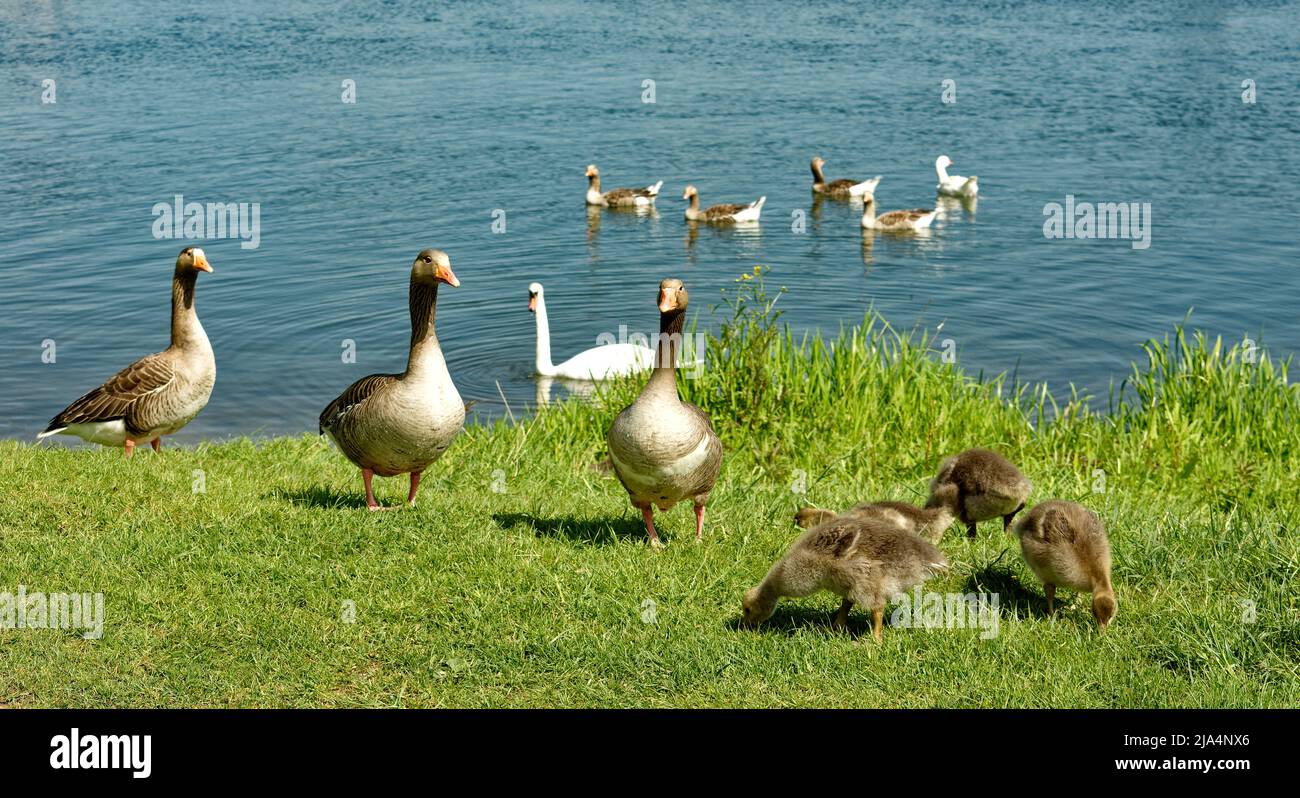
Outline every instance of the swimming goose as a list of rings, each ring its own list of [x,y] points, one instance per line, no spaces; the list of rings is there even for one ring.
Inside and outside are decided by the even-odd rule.
[[[412,266],[409,293],[411,337],[407,368],[400,374],[373,374],[356,381],[322,411],[319,421],[320,433],[329,435],[348,458],[362,470],[368,510],[381,510],[372,491],[372,477],[411,474],[407,502],[413,508],[421,473],[442,455],[462,428],[466,408],[451,378],[435,332],[436,300],[440,282],[457,288],[460,283],[451,269],[449,257],[441,250],[425,249],[418,254]]]
[[[941,155],[936,161],[935,166],[938,179],[937,191],[941,195],[970,198],[978,196],[978,176],[967,177],[948,174],[947,168],[953,165],[951,159],[945,155]]]
[[[175,433],[195,417],[207,404],[215,381],[216,369],[214,354],[194,307],[197,272],[213,272],[202,249],[188,246],[177,257],[172,283],[171,344],[162,351],[137,360],[97,388],[78,399],[53,418],[38,439],[61,433],[75,435],[91,442],[107,446],[123,446],[125,457],[131,457],[136,444],[149,441],[155,451],[161,450],[161,436]]]
[[[906,532],[915,534],[932,542],[938,542],[955,517],[954,508],[944,504],[928,508],[920,508],[905,502],[884,501],[871,503],[861,503],[839,514],[829,510],[812,507],[801,508],[796,514],[795,521],[798,526],[806,529],[840,516],[880,520]]]
[[[968,537],[975,538],[977,522],[1001,517],[1004,522],[1004,531],[1009,527],[1013,518],[1023,507],[1032,486],[1014,465],[999,454],[987,449],[976,448],[964,451],[943,461],[936,476],[931,481],[927,508],[943,506],[952,508],[957,518],[967,525]]]
[[[706,502],[719,474],[722,460],[722,445],[707,415],[694,405],[681,401],[676,384],[676,359],[682,344],[682,330],[689,296],[680,279],[665,279],[660,283],[658,303],[661,317],[655,369],[637,399],[616,417],[608,433],[607,441],[614,470],[629,495],[632,505],[641,511],[651,545],[657,548],[661,545],[653,524],[653,506],[665,511],[684,499],[692,499],[696,517],[696,540],[701,539]]]
[[[551,363],[549,327],[542,284],[534,282],[529,285],[529,310],[535,314],[536,324],[536,371],[540,376],[584,380],[598,380],[648,369],[654,365],[655,352],[648,347],[630,343],[616,343],[599,346],[584,351],[557,366]]]
[[[822,170],[825,160],[820,157],[814,157],[811,162],[813,177],[812,189],[814,193],[829,196],[835,198],[844,198],[857,197],[874,192],[882,176],[876,176],[868,180],[858,183],[848,179],[840,179],[829,183],[825,180]]]
[[[663,183],[662,180],[653,185],[642,188],[618,188],[602,193],[600,189],[600,175],[595,163],[587,166],[586,175],[589,180],[589,187],[586,194],[586,203],[591,206],[608,207],[624,207],[647,206],[653,203]]]
[[[687,185],[682,199],[690,201],[684,217],[689,221],[720,223],[742,223],[759,221],[762,207],[766,199],[765,195],[749,205],[729,204],[713,205],[701,211],[698,190],[692,185]]]
[[[773,566],[760,584],[746,592],[743,601],[743,623],[755,626],[770,618],[780,597],[802,597],[823,590],[838,594],[843,600],[833,626],[842,629],[846,626],[849,609],[856,603],[873,611],[873,635],[878,642],[882,639],[883,610],[890,599],[947,568],[946,556],[930,542],[879,519],[846,515],[836,517],[805,532]]]
[[[918,231],[929,227],[933,221],[936,213],[934,209],[899,210],[887,212],[878,217],[875,213],[875,200],[872,194],[863,194],[864,212],[860,225],[865,229],[884,231]]]
[[[1111,581],[1111,560],[1107,533],[1101,521],[1093,512],[1074,502],[1054,500],[1038,504],[1018,522],[1014,531],[1019,538],[1023,559],[1044,584],[1050,615],[1053,611],[1056,586],[1063,586],[1076,591],[1093,593],[1092,610],[1101,630],[1106,629],[1116,613],[1117,605]]]

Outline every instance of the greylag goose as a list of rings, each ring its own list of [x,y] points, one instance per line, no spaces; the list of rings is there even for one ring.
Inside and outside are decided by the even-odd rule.
[[[827,182],[823,174],[822,168],[826,162],[820,157],[814,157],[811,162],[813,177],[812,189],[814,193],[840,199],[857,197],[874,192],[881,179],[879,175],[865,181],[858,182],[848,179],[839,179],[832,182]]]
[[[978,196],[978,176],[973,176],[968,178],[957,175],[949,175],[946,169],[954,164],[947,155],[941,155],[936,161],[935,166],[938,179],[937,191],[940,195],[967,198],[972,198]]]
[[[765,195],[748,205],[730,204],[713,205],[701,211],[698,190],[692,185],[687,185],[683,195],[683,200],[689,200],[689,204],[685,212],[685,218],[689,221],[717,223],[743,223],[759,221],[763,205],[766,199]]]
[[[411,337],[407,368],[400,374],[372,374],[356,381],[322,411],[319,421],[320,433],[329,435],[348,458],[361,469],[369,511],[382,509],[374,497],[372,483],[373,475],[388,476],[410,473],[408,504],[414,506],[421,473],[443,454],[462,428],[466,408],[451,378],[435,332],[436,303],[439,283],[459,287],[447,254],[437,249],[426,249],[418,254],[412,266],[409,293]]]
[[[148,441],[156,452],[161,449],[161,437],[177,432],[201,412],[209,400],[216,376],[216,366],[213,351],[194,307],[197,273],[213,271],[202,249],[188,246],[177,257],[172,283],[171,344],[162,351],[139,359],[93,390],[78,399],[54,417],[37,439],[57,434],[69,434],[106,446],[123,446],[125,457],[131,457],[136,444]]]
[[[600,183],[600,174],[595,164],[587,165],[586,174],[590,184],[586,194],[586,203],[591,206],[608,207],[641,207],[653,204],[662,185],[662,180],[653,185],[642,188],[618,188],[602,193]]]
[[[1111,581],[1111,559],[1107,533],[1101,521],[1093,512],[1075,502],[1052,500],[1035,505],[1016,525],[1015,532],[1020,541],[1023,559],[1044,584],[1050,615],[1053,611],[1056,586],[1063,586],[1076,591],[1093,593],[1092,610],[1102,632],[1106,629],[1116,613],[1117,605]]]
[[[552,364],[548,320],[543,285],[535,282],[529,285],[529,310],[534,313],[536,322],[536,347],[535,366],[537,374],[546,377],[558,377],[577,380],[599,380],[649,369],[654,365],[655,352],[648,347],[630,343],[612,343],[588,349],[557,365]]]
[[[935,209],[921,209],[899,210],[887,212],[877,217],[875,211],[875,200],[872,194],[863,195],[864,211],[860,225],[865,229],[890,232],[909,232],[922,230],[928,228],[934,220],[936,213]]]
[[[795,521],[798,526],[806,529],[840,516],[875,519],[892,525],[903,531],[915,534],[932,542],[938,542],[955,517],[954,509],[946,504],[925,508],[921,508],[905,502],[883,501],[871,503],[861,503],[839,514],[829,510],[812,507],[801,508],[796,514]]]
[[[1017,512],[1022,509],[1032,487],[1030,483],[1013,464],[997,453],[987,449],[975,448],[944,459],[937,474],[931,481],[927,508],[943,506],[951,507],[959,520],[967,525],[968,537],[975,538],[977,522],[1002,517],[1006,531]]]
[[[641,511],[651,545],[657,548],[661,545],[653,523],[653,506],[666,511],[685,498],[693,501],[696,518],[696,540],[701,538],[707,500],[720,472],[723,451],[721,442],[706,414],[697,407],[680,399],[676,382],[676,359],[682,345],[682,330],[689,296],[680,279],[665,279],[660,283],[658,303],[661,318],[655,369],[636,400],[615,418],[607,437],[613,469],[628,493],[632,505]]]
[[[845,628],[849,611],[855,603],[872,610],[874,638],[879,642],[882,638],[883,610],[890,599],[947,568],[946,556],[930,542],[878,519],[846,515],[833,518],[806,531],[773,566],[760,584],[746,592],[743,602],[743,623],[756,626],[771,617],[780,597],[803,597],[822,590],[833,592],[843,599],[834,623],[837,628]]]

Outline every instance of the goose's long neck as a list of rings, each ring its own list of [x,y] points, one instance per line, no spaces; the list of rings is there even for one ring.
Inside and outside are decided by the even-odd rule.
[[[873,225],[875,223],[876,217],[873,203],[867,202],[864,206],[864,213],[862,219],[862,224],[865,226]]]
[[[689,202],[689,209],[693,211],[698,211],[700,206],[700,202],[699,198],[698,193],[691,195]]]
[[[678,400],[676,380],[676,360],[682,344],[682,333],[684,322],[684,311],[675,311],[661,314],[660,333],[657,340],[657,350],[654,370],[646,386],[647,393],[666,397],[670,396],[674,401]]]
[[[536,327],[536,358],[535,367],[537,372],[545,377],[554,374],[554,367],[552,363],[549,333],[549,323],[543,294],[538,293],[534,310]]]
[[[205,332],[198,319],[194,304],[197,272],[189,269],[176,269],[172,285],[171,342],[172,347],[186,349],[210,346]]]
[[[409,306],[411,322],[411,339],[407,370],[408,374],[419,373],[430,360],[442,361],[442,355],[435,331],[436,304],[438,289],[438,283],[418,282],[412,278],[409,293]]]
[[[812,163],[811,168],[814,180],[814,184],[824,184],[825,180],[820,166],[816,163]]]
[[[589,189],[600,193],[600,178],[599,174],[589,175]]]
[[[936,171],[940,182],[946,182],[949,176],[946,167],[936,161]]]

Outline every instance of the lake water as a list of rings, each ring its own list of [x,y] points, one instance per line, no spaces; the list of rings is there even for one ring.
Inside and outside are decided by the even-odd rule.
[[[411,259],[424,246],[446,249],[463,287],[441,293],[437,327],[457,386],[482,418],[533,405],[533,320],[527,309],[527,283],[545,283],[557,362],[620,327],[653,332],[657,281],[681,276],[701,313],[738,274],[762,262],[790,292],[780,303],[794,327],[833,331],[874,305],[898,327],[941,328],[971,373],[1012,371],[1064,393],[1072,382],[1104,398],[1109,381],[1122,379],[1145,338],[1163,335],[1194,306],[1193,324],[1236,341],[1247,335],[1282,355],[1300,350],[1300,208],[1300,10],[1294,2],[1232,8],[1200,3],[964,4],[917,2],[858,10],[845,4],[683,4],[469,3],[432,11],[415,2],[296,3],[237,2],[179,12],[170,4],[45,2],[0,4],[0,436],[31,439],[59,409],[137,357],[167,345],[170,274],[182,241],[154,239],[152,207],[181,193],[189,202],[260,202],[260,246],[245,250],[236,239],[200,241],[217,272],[200,277],[197,307],[217,353],[219,376],[210,405],[177,439],[314,432],[318,411],[356,377],[404,367],[408,334],[406,291]],[[958,174],[978,174],[983,195],[974,213],[946,213],[926,238],[863,237],[853,205],[810,201],[808,159],[823,155],[828,178],[885,176],[876,194],[882,210],[934,205],[934,158],[948,153]],[[1045,205],[1081,201],[1151,203],[1151,246],[1135,250],[1127,240],[1045,239]],[[704,204],[769,198],[757,230],[687,230],[680,195],[687,182],[699,187]],[[666,181],[654,216],[585,211],[586,163],[599,163],[606,188]],[[342,363],[343,340],[356,342],[357,363]],[[342,102],[344,80],[355,81],[355,103]],[[55,342],[55,363],[43,363],[44,341]],[[41,102],[52,78],[56,103]]]

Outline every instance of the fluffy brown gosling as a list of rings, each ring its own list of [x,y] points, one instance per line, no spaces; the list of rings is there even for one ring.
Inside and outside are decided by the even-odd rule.
[[[968,537],[975,538],[977,522],[1001,517],[1004,523],[1004,531],[1009,528],[1014,517],[1023,507],[1032,485],[1013,464],[999,454],[987,449],[976,448],[964,451],[943,461],[937,474],[931,482],[927,508],[945,506],[953,508],[955,516],[967,526]]]
[[[837,629],[846,628],[849,609],[856,603],[872,611],[874,639],[882,641],[883,613],[890,597],[907,590],[947,567],[947,560],[941,551],[924,539],[880,520],[845,515],[836,517],[805,532],[773,566],[760,584],[747,591],[743,600],[743,623],[754,627],[771,617],[780,598],[806,596],[822,590],[831,591],[843,599],[834,623]]]
[[[1044,584],[1049,614],[1055,612],[1055,590],[1058,585],[1077,591],[1092,593],[1092,612],[1103,632],[1118,611],[1111,580],[1111,561],[1108,537],[1103,524],[1096,514],[1075,502],[1052,500],[1038,504],[1019,521],[1015,528],[1025,562]]]
[[[918,535],[932,542],[938,542],[955,517],[953,509],[945,504],[923,509],[904,502],[884,501],[871,503],[860,503],[838,515],[875,519],[890,524],[903,531]],[[795,515],[795,525],[807,529],[837,517],[836,512],[814,507],[803,507]]]

